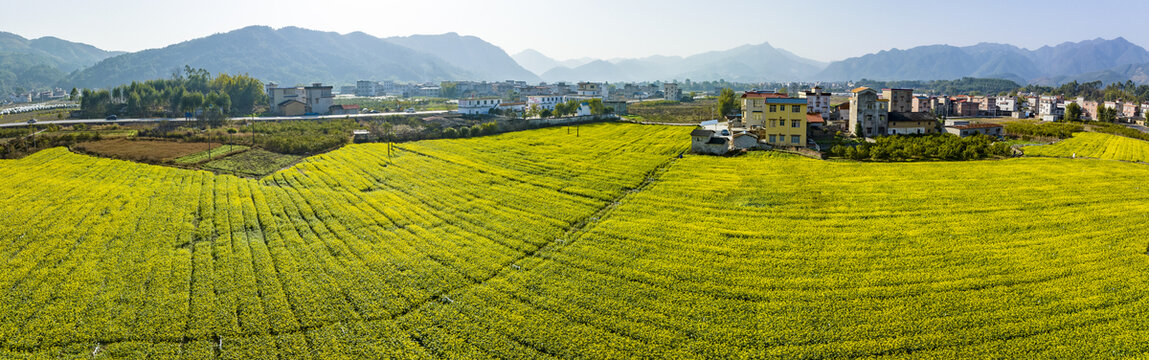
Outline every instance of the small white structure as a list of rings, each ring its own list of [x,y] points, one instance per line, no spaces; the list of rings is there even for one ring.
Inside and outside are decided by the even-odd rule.
[[[490,113],[492,109],[498,108],[502,100],[498,98],[479,98],[477,99],[463,99],[459,100],[458,113],[466,115],[485,115]]]
[[[589,103],[585,102],[580,103],[576,116],[588,116],[592,115],[592,112]]]

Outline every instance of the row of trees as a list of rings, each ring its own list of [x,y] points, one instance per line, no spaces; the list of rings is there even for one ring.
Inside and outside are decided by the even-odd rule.
[[[252,114],[268,100],[261,81],[247,75],[233,75],[223,74],[213,77],[207,70],[185,67],[183,74],[176,74],[170,79],[149,80],[116,87],[109,90],[98,90],[84,89],[81,93],[81,111],[84,117],[102,117],[114,114],[127,117],[176,116],[183,113],[204,113],[208,119],[219,119],[228,114],[237,115]]]
[[[1023,137],[1037,137],[1056,138],[1063,139],[1071,137],[1073,133],[1079,132],[1083,131],[1083,125],[1065,122],[1055,123],[1042,123],[1034,121],[1012,121],[1005,124],[1004,129],[1008,135]],[[1069,112],[1069,107],[1067,107],[1067,115]]]
[[[1131,79],[1124,82],[1116,82],[1106,85],[1101,81],[1096,81],[1081,83],[1074,81],[1055,87],[1032,85],[1025,86],[1019,91],[1050,95],[1060,95],[1071,98],[1081,97],[1091,101],[1114,101],[1121,100],[1130,102],[1134,101],[1141,102],[1149,101],[1149,85],[1136,85]]]
[[[837,145],[831,148],[829,154],[834,157],[858,160],[889,161],[928,160],[976,160],[992,157],[1007,156],[1011,155],[1011,147],[1005,143],[995,143],[992,138],[982,135],[978,135],[962,138],[952,134],[933,134],[929,135],[902,135],[879,137],[875,143],[864,143],[852,146],[843,144]]]
[[[582,102],[588,103],[592,115],[600,115],[614,113],[613,107],[606,107],[601,99],[596,98],[583,101],[572,99],[564,103],[560,103],[556,104],[554,110],[545,109],[533,104],[526,110],[525,117],[539,117],[543,118],[573,116],[577,114]]]

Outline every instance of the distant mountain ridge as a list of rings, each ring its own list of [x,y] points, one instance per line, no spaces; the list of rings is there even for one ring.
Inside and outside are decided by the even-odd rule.
[[[94,64],[103,59],[123,53],[121,52],[106,51],[90,45],[67,41],[53,37],[43,37],[30,40],[12,33],[0,32],[0,96],[27,92],[33,90],[48,88],[55,85],[69,73]]]
[[[813,80],[833,81],[854,80],[864,78],[878,80],[933,80],[966,77],[1013,77],[1032,81],[1044,78],[1070,77],[1081,74],[1100,71],[1123,65],[1149,63],[1149,51],[1119,37],[1111,40],[1098,39],[1063,43],[1056,46],[1047,46],[1034,50],[1028,50],[1005,44],[984,43],[963,47],[944,45],[921,46],[905,50],[892,49],[832,63],[819,73],[813,76]]]
[[[126,54],[108,59],[69,77],[68,81],[83,87],[103,87],[169,76],[173,70],[187,65],[217,73],[245,73],[265,81],[275,81],[282,85],[305,84],[320,82],[331,84],[353,84],[358,80],[391,80],[407,82],[433,82],[449,80],[538,80],[535,76],[521,67],[502,50],[476,37],[453,34],[423,35],[382,39],[360,32],[343,35],[294,27],[275,29],[264,26],[251,26],[236,30],[187,41],[161,48]]]
[[[550,63],[553,67],[539,75],[546,81],[574,81],[581,80],[604,81],[642,81],[682,79],[744,81],[750,82],[765,81],[780,81],[802,79],[823,68],[826,64],[801,57],[782,49],[775,48],[768,43],[745,45],[728,50],[707,52],[687,57],[669,56],[653,56],[636,59],[597,60],[575,67],[560,66],[558,61],[546,57],[533,50],[516,55],[520,59],[531,62],[531,66],[537,69]]]

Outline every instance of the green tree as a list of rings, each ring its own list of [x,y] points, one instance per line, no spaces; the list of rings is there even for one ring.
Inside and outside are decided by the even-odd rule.
[[[1066,106],[1065,111],[1065,115],[1064,119],[1067,121],[1081,121],[1082,110],[1081,106],[1076,103],[1071,103]]]
[[[729,88],[723,88],[720,93],[718,99],[718,116],[721,118],[729,114],[737,108],[736,100],[734,91]]]
[[[70,92],[69,95],[69,100],[74,101],[75,101],[79,94],[76,88],[74,87],[73,87]]]

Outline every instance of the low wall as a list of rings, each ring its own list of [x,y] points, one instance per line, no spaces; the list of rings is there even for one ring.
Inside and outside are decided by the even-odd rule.
[[[527,119],[528,123],[535,126],[545,126],[564,125],[606,121],[616,121],[620,118],[615,115],[592,115],[590,116],[578,116],[558,118],[532,119]]]

